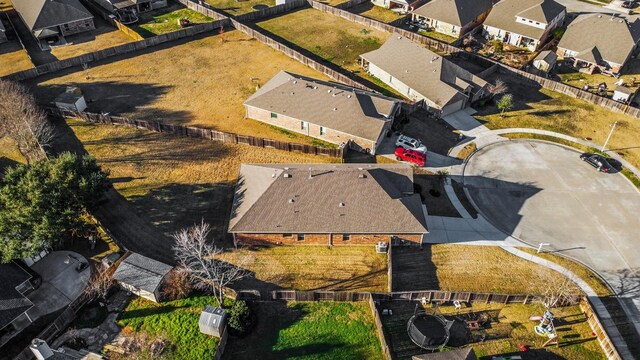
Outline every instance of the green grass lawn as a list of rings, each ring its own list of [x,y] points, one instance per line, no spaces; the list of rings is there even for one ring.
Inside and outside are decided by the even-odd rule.
[[[178,25],[178,19],[185,18],[194,23],[204,23],[213,21],[213,19],[193,10],[187,8],[181,7],[181,5],[175,4],[169,7],[157,10],[148,15],[142,15],[140,22],[130,27],[144,38],[163,34],[183,29]]]
[[[364,302],[352,303],[316,302],[261,302],[251,304],[257,315],[257,324],[252,333],[243,338],[230,338],[224,353],[224,359],[238,360],[243,359],[362,359],[375,360],[384,358],[375,328],[375,324],[368,303]]]
[[[126,308],[119,316],[117,321],[120,326],[124,327],[123,334],[144,334],[152,338],[160,337],[167,340],[170,344],[162,354],[168,358],[175,359],[212,359],[220,339],[201,334],[199,330],[198,323],[200,313],[206,305],[217,305],[217,301],[212,296],[191,294],[190,298],[165,302],[158,304],[139,297],[134,297]]]
[[[433,31],[429,31],[423,30],[422,29],[418,31],[419,34],[424,35],[431,38],[442,41],[447,43],[451,43],[457,40],[457,38],[448,35]]]
[[[207,3],[217,9],[231,16],[239,15],[256,11],[253,8],[254,5],[266,5],[270,7],[275,6],[275,0],[247,0],[243,1],[231,0],[206,0]]]

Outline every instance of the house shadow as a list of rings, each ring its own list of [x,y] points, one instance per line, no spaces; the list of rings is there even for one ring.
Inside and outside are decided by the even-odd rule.
[[[420,247],[397,247],[393,248],[391,253],[392,273],[393,278],[392,285],[392,291],[396,292],[401,291],[440,290],[440,286],[437,274],[437,268],[434,263],[432,257],[432,244],[425,244]]]
[[[152,105],[172,90],[173,86],[154,84],[147,84],[127,82],[125,77],[120,81],[101,81],[97,78],[90,76],[91,72],[89,69],[90,80],[80,83],[70,83],[51,85],[39,85],[47,79],[41,78],[33,80],[28,84],[36,99],[40,104],[53,105],[56,97],[65,92],[67,86],[76,85],[80,87],[87,104],[87,112],[100,113],[108,113],[112,115],[120,115],[130,113],[136,113],[136,119],[145,120],[166,121],[173,124],[181,124],[186,123],[194,119],[194,115],[189,111],[160,109]]]
[[[552,99],[540,90],[543,89],[541,85],[534,81],[511,72],[506,74],[502,71],[497,71],[484,79],[488,82],[494,84],[499,80],[504,82],[508,87],[506,93],[513,94],[513,107],[510,111],[529,110],[533,109],[530,104]],[[501,113],[495,102],[503,95],[498,95],[491,101],[486,101],[482,107],[479,103],[474,104],[474,108],[479,112],[475,115],[481,116],[486,115],[492,115]],[[542,117],[555,114],[548,111],[540,111],[534,115]],[[553,110],[559,113],[571,111],[570,107],[565,109]],[[509,116],[509,111],[504,115]]]

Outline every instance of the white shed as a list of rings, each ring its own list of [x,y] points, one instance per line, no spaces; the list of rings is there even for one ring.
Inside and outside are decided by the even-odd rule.
[[[80,89],[76,86],[67,87],[66,91],[60,95],[55,99],[55,104],[59,109],[63,109],[75,111],[84,111],[87,107],[86,102],[82,93]]]
[[[534,67],[540,70],[547,72],[551,70],[554,66],[558,57],[556,53],[549,50],[546,50],[539,53],[535,58],[533,62]]]
[[[613,96],[612,98],[613,100],[622,102],[627,103],[631,101],[633,99],[634,91],[626,87],[618,85],[614,90]]]
[[[200,315],[199,322],[199,326],[200,332],[212,336],[221,337],[226,323],[226,310],[218,307],[207,305]]]

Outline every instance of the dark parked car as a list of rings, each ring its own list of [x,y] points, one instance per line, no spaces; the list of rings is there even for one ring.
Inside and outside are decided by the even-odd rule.
[[[624,8],[630,8],[634,7],[635,3],[635,1],[624,1],[621,6]]]
[[[599,171],[607,173],[617,170],[609,163],[609,159],[603,156],[598,154],[588,153],[584,153],[579,157],[584,161],[585,161],[596,168]]]

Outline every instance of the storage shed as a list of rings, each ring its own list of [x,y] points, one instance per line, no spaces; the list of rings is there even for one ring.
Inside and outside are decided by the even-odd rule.
[[[155,302],[159,302],[161,298],[160,293],[161,286],[167,274],[172,270],[172,266],[160,262],[146,257],[136,253],[132,253],[125,258],[114,273],[113,278],[124,288],[139,296]]]
[[[67,87],[66,91],[60,95],[55,99],[55,104],[57,108],[75,111],[84,111],[87,107],[86,102],[82,93],[80,89],[76,86]]]
[[[548,72],[555,66],[557,58],[557,54],[549,50],[546,50],[539,53],[536,57],[533,62],[534,67],[538,69],[543,71]]]
[[[616,101],[625,102],[623,103],[628,103],[632,101],[634,96],[634,91],[626,87],[618,85],[614,90],[614,93],[612,99]]]
[[[212,336],[221,337],[226,323],[226,310],[218,307],[207,305],[200,315],[199,322],[199,326],[200,332]]]

